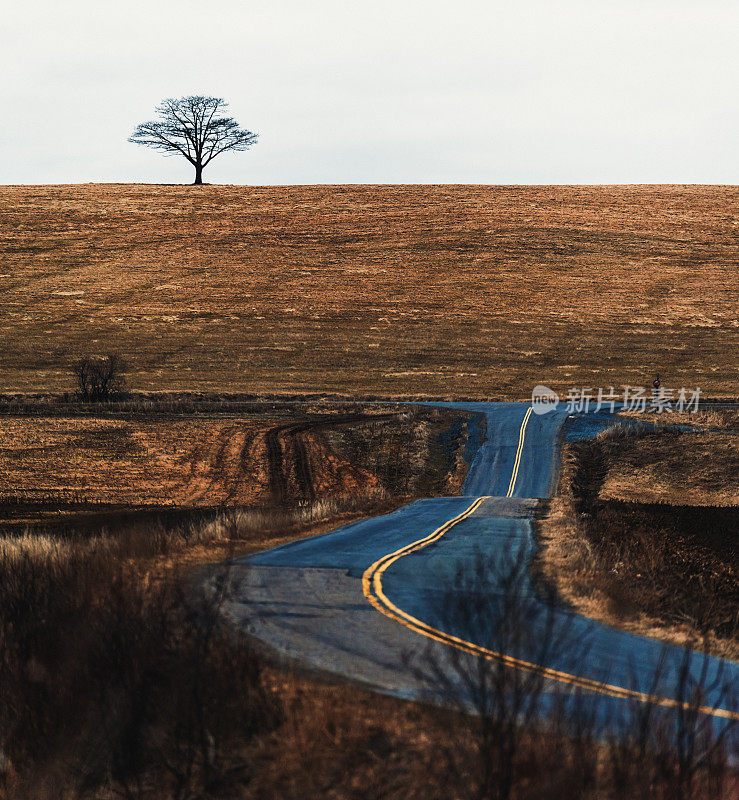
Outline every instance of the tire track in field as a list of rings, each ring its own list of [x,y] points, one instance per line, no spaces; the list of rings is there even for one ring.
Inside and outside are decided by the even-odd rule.
[[[279,425],[268,430],[266,436],[269,460],[270,492],[276,502],[288,502],[291,492],[290,482],[288,478],[290,464],[294,466],[296,485],[303,501],[312,502],[317,498],[316,485],[311,464],[309,448],[306,441],[306,434],[344,425],[368,422],[385,421],[396,418],[396,413],[371,415],[356,413],[331,416],[325,419],[317,419]],[[289,454],[293,457],[290,463],[285,454]]]
[[[219,432],[215,442],[211,447],[207,460],[206,473],[198,472],[198,468],[201,463],[202,450],[196,451],[190,466],[190,478],[186,487],[183,502],[187,504],[196,504],[206,500],[208,505],[217,505],[233,500],[241,487],[243,487],[247,473],[242,468],[244,453],[248,453],[258,432],[246,426],[235,424],[222,428]]]
[[[311,434],[327,429],[350,424],[385,421],[397,417],[394,413],[371,415],[355,413],[278,424],[261,431],[246,423],[235,423],[222,427],[210,448],[196,448],[191,458],[188,481],[184,491],[183,504],[200,504],[215,505],[238,502],[240,493],[249,486],[255,495],[265,489],[262,468],[266,466],[266,488],[272,502],[282,504],[296,502],[313,502],[317,497],[317,484],[311,457],[322,456],[318,441],[312,440]]]

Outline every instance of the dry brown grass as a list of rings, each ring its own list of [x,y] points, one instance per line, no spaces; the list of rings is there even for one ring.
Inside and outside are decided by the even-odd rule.
[[[0,796],[5,800],[108,800],[113,796],[144,800],[182,800],[187,797],[370,800],[490,799],[579,798],[586,800],[659,797],[729,800],[732,777],[718,754],[708,758],[696,748],[680,763],[672,738],[660,739],[660,727],[644,731],[655,751],[639,752],[637,718],[634,731],[608,745],[598,741],[598,732],[584,721],[573,733],[568,720],[556,711],[539,725],[516,732],[517,749],[511,754],[512,790],[491,794],[485,783],[488,740],[478,717],[374,694],[351,685],[325,683],[266,662],[243,641],[237,643],[220,625],[218,600],[190,597],[181,591],[182,570],[161,568],[148,538],[138,551],[121,538],[59,542],[30,537],[0,543],[0,679],[4,688],[0,698]],[[199,530],[200,540],[228,534],[227,526]],[[176,536],[163,543],[182,555]]]
[[[624,411],[618,412],[618,416],[646,422],[662,427],[680,425],[698,428],[732,430],[739,433],[739,407],[703,405],[695,412],[678,412],[674,411],[657,413],[651,410],[646,416],[643,412],[635,411]]]
[[[0,416],[0,518],[13,519],[14,525],[52,517],[120,512],[126,509],[150,510],[246,507],[299,506],[312,509],[319,500],[366,510],[408,497],[456,493],[469,467],[461,457],[467,440],[466,414],[439,409],[393,409],[387,406],[347,413],[344,407],[300,405],[279,409],[255,403],[251,413],[172,414],[167,412],[129,413],[95,411],[83,416],[84,406],[67,405],[67,416]]]
[[[715,396],[737,395],[734,355],[739,349],[736,216],[739,191],[733,187],[679,186],[571,187],[389,186],[279,187],[87,185],[0,188],[0,390],[71,389],[66,364],[85,352],[120,351],[132,364],[132,389],[237,389],[256,392],[336,391],[392,395],[418,394],[523,397],[539,381],[565,392],[571,386],[644,385],[658,369],[670,386],[696,386]]]
[[[739,598],[737,594],[738,444],[736,432],[643,430],[606,432],[591,442],[572,443],[564,447],[559,493],[538,525],[542,546],[536,564],[541,576],[581,613],[631,631],[682,644],[694,644],[707,635],[707,644],[716,655],[739,658]]]
[[[691,434],[666,431],[658,435],[624,440],[617,458],[610,464],[600,491],[600,498],[647,503],[662,503],[710,506],[739,506],[739,432],[709,431]]]
[[[262,435],[269,426],[269,420],[187,418],[173,419],[18,418],[1,418],[0,473],[2,477],[2,496],[21,496],[32,502],[56,497],[61,501],[120,504],[192,505],[197,482],[211,483],[210,504],[217,505],[226,498],[223,470],[218,474],[218,464],[213,464],[220,444],[224,445],[232,438],[241,437],[234,445],[243,444],[248,436]],[[239,485],[239,500],[244,503],[253,501],[267,480],[259,475],[260,461],[255,457],[251,466],[256,473]]]

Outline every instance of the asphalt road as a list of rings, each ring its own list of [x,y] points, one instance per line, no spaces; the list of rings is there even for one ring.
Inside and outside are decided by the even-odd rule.
[[[423,665],[447,665],[454,674],[452,652],[504,663],[524,674],[543,673],[550,699],[571,696],[574,686],[588,699],[589,711],[605,724],[615,725],[648,698],[667,709],[678,709],[686,698],[685,687],[699,682],[706,688],[701,708],[716,726],[738,717],[726,693],[739,685],[739,663],[704,657],[600,624],[548,601],[532,583],[526,567],[535,548],[531,521],[539,498],[550,496],[556,484],[560,439],[566,415],[561,409],[539,417],[524,403],[459,403],[459,407],[486,414],[487,437],[470,468],[461,497],[419,500],[387,515],[347,525],[332,533],[297,541],[234,562],[234,594],[227,611],[235,622],[275,651],[306,666],[360,681],[380,691],[406,697],[436,696],[457,691],[464,703],[464,680],[453,676],[442,686]],[[476,578],[475,564],[485,567]]]

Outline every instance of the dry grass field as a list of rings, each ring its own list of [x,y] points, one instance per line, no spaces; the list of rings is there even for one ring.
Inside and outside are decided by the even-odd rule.
[[[736,426],[736,412],[706,412],[693,432],[667,427],[609,430],[592,440],[565,444],[559,494],[552,500],[546,518],[538,523],[542,543],[537,568],[565,599],[584,614],[628,630],[679,643],[696,642],[708,635],[708,645],[717,655],[739,658],[739,430]]]
[[[233,508],[286,509],[325,503],[324,515],[340,517],[348,509],[367,512],[410,498],[458,493],[479,439],[478,428],[469,444],[468,413],[418,407],[339,405],[323,404],[250,404],[251,410],[240,413],[190,413],[101,411],[84,413],[84,406],[69,404],[66,415],[42,416],[35,414],[0,416],[0,527],[11,524],[14,529],[35,521],[79,522],[84,518],[120,517],[120,513]]]
[[[628,443],[609,467],[600,491],[601,499],[631,502],[681,504],[686,502],[698,506],[739,506],[739,431],[703,431],[694,434],[664,433],[657,437],[648,437]]]
[[[523,398],[538,381],[565,391],[571,386],[644,385],[657,370],[669,386],[699,386],[710,396],[735,396],[738,392],[736,354],[739,350],[739,189],[732,187],[677,186],[579,187],[375,186],[250,187],[208,186],[79,185],[0,188],[0,390],[71,390],[67,364],[82,353],[118,351],[130,361],[132,389],[237,390],[258,393],[322,392]]]

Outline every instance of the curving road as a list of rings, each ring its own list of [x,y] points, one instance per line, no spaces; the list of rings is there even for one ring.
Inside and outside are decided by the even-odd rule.
[[[487,437],[470,468],[461,497],[419,500],[387,515],[347,525],[331,533],[290,543],[234,562],[233,596],[227,610],[233,621],[280,654],[307,666],[361,681],[378,690],[414,699],[432,690],[407,663],[421,652],[439,664],[449,657],[449,648],[509,664],[512,669],[542,673],[553,698],[577,687],[591,700],[599,717],[614,720],[622,717],[626,708],[650,698],[666,708],[678,708],[685,697],[674,694],[681,668],[706,687],[702,709],[718,726],[739,717],[726,696],[726,686],[739,683],[739,663],[690,655],[678,647],[667,647],[651,639],[622,632],[546,602],[531,583],[527,570],[521,570],[517,593],[525,598],[525,636],[502,638],[499,622],[511,610],[504,587],[514,565],[527,562],[536,548],[531,526],[538,499],[552,495],[556,485],[559,445],[566,413],[561,410],[537,417],[525,403],[459,403],[450,405],[486,415]],[[467,614],[470,588],[454,582],[461,567],[482,560],[488,565],[485,621]]]

